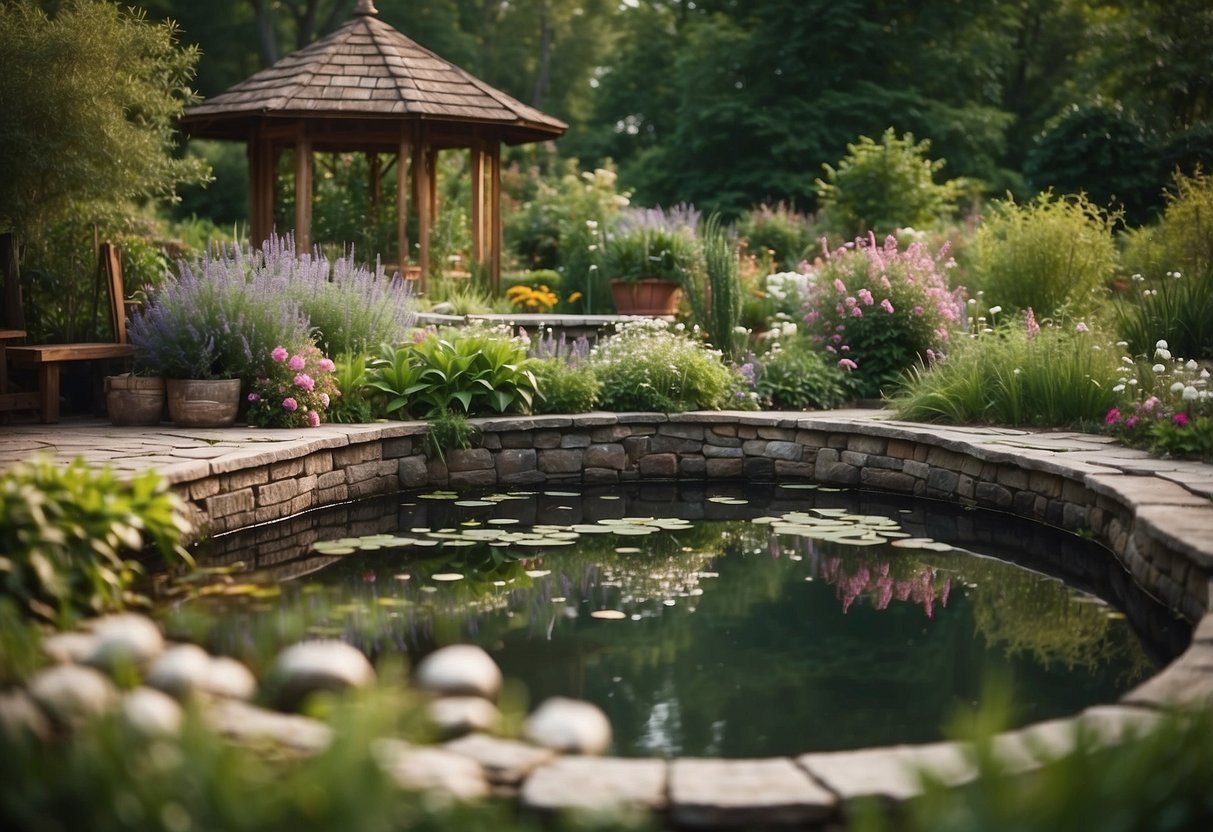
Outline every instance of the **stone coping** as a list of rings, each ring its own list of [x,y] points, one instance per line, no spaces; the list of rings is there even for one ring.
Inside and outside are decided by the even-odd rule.
[[[130,474],[151,468],[160,471],[190,506],[199,528],[216,532],[283,518],[311,508],[406,487],[463,487],[556,482],[598,483],[690,479],[802,480],[913,495],[1001,509],[1092,536],[1104,543],[1141,586],[1196,624],[1191,647],[1172,664],[1114,704],[998,736],[997,753],[1012,770],[1031,769],[1040,753],[1070,749],[1079,724],[1109,745],[1153,722],[1163,708],[1213,704],[1213,615],[1208,615],[1213,564],[1213,465],[1158,459],[1102,436],[1071,432],[931,425],[898,421],[882,410],[843,410],[818,413],[780,412],[608,413],[473,420],[481,432],[481,447],[447,453],[445,462],[425,460],[417,440],[427,428],[419,421],[294,430],[121,428],[90,422],[5,427],[0,437],[0,468],[42,451],[64,462],[76,457]],[[687,828],[826,823],[856,797],[874,795],[896,803],[919,791],[913,771],[927,766],[946,782],[960,783],[974,776],[971,754],[955,742],[805,755],[793,759],[645,761],[563,757],[537,765],[518,780],[522,804],[543,811],[621,803],[646,807]],[[603,791],[591,793],[585,783],[601,783]]]

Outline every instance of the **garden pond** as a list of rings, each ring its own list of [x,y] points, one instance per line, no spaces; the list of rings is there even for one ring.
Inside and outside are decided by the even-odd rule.
[[[559,694],[593,701],[611,718],[616,756],[752,757],[940,740],[959,709],[980,703],[992,684],[1009,689],[1014,725],[1065,716],[1092,705],[1113,702],[1185,649],[1191,628],[1141,592],[1105,549],[1079,537],[1008,515],[932,501],[800,485],[665,484],[483,493],[419,492],[346,504],[212,539],[195,550],[201,569],[184,579],[164,577],[162,617],[170,630],[257,665],[277,647],[306,636],[339,637],[358,645],[376,662],[399,656],[413,663],[445,643],[474,642],[488,650],[511,682],[506,698],[518,705]]]

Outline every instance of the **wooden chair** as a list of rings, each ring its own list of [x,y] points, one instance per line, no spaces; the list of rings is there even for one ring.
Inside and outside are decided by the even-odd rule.
[[[7,346],[5,358],[15,366],[33,367],[36,371],[37,381],[36,399],[31,403],[27,397],[19,402],[36,411],[42,423],[52,424],[59,422],[60,369],[63,364],[71,362],[130,358],[134,350],[126,341],[126,318],[120,249],[107,241],[101,245],[99,251],[98,281],[104,283],[108,299],[108,308],[114,340],[110,342],[94,342],[59,344]]]

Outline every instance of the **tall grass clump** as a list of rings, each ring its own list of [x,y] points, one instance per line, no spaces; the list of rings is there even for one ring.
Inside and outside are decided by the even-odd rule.
[[[311,254],[298,254],[292,235],[273,237],[265,243],[261,253],[262,261],[254,276],[285,287],[285,296],[297,303],[303,310],[314,332],[318,346],[328,355],[367,351],[385,343],[396,343],[403,340],[415,324],[414,299],[407,283],[398,274],[389,278],[380,263],[372,270],[355,263],[353,250],[331,262],[317,251]]]
[[[958,293],[949,288],[946,273],[951,264],[946,247],[933,256],[921,242],[913,242],[902,251],[892,234],[880,245],[873,234],[826,253],[824,261],[817,267],[810,283],[805,320],[807,336],[842,369],[849,371],[848,385],[855,395],[866,398],[877,397],[900,382],[906,371],[918,363],[928,361],[946,345],[963,315]]]
[[[1082,196],[1058,197],[1047,191],[1022,206],[1010,198],[998,204],[977,230],[970,254],[970,288],[982,290],[1010,310],[1023,311],[1030,308],[1043,317],[1053,316],[1066,307],[1078,314],[1086,313],[1102,302],[1101,289],[1114,274],[1119,260],[1112,232],[1119,215],[1105,211]]]
[[[897,417],[919,422],[978,423],[1056,427],[1100,422],[1121,397],[1117,388],[1124,373],[1119,349],[1083,323],[1038,326],[1030,313],[1026,318],[1013,317],[986,332],[957,340],[945,359],[915,370],[906,385],[889,402]]]
[[[1113,303],[1118,329],[1134,354],[1147,354],[1158,339],[1166,340],[1175,352],[1196,359],[1213,357],[1213,177],[1198,171],[1192,177],[1176,174],[1174,191],[1167,194],[1167,204],[1164,214],[1155,225],[1129,232],[1126,236],[1123,258],[1125,272],[1130,275]]]
[[[620,411],[675,412],[725,407],[736,382],[736,374],[722,363],[722,354],[690,336],[682,325],[671,326],[662,320],[641,320],[618,325],[614,334],[596,345],[590,359],[597,377],[602,385],[598,404],[602,409]]]
[[[707,332],[710,340],[733,360],[739,358],[744,348],[747,334],[741,326],[742,304],[739,252],[733,236],[721,221],[719,215],[713,214],[703,224],[700,234],[700,245],[703,263],[703,275],[691,274],[683,282],[694,321]]]

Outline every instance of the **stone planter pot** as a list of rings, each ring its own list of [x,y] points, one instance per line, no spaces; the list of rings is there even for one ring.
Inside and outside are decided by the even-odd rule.
[[[644,278],[634,281],[611,279],[610,286],[617,313],[623,315],[662,316],[671,316],[676,313],[681,296],[681,288],[677,282],[659,278]]]
[[[164,379],[159,377],[149,377],[124,374],[116,376],[110,376],[105,378],[106,408],[112,424],[118,426],[150,426],[159,424],[162,418],[166,396]]]
[[[227,427],[233,425],[239,411],[241,383],[240,379],[198,380],[169,379],[167,383],[167,395],[170,418],[179,427]]]

